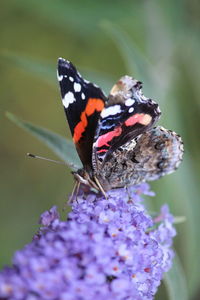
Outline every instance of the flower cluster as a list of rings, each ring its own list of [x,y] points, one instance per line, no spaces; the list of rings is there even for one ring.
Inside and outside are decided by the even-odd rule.
[[[61,221],[55,206],[40,217],[42,226],[33,241],[15,254],[12,267],[4,269],[0,274],[0,299],[21,300],[48,300],[94,300],[112,299],[120,300],[124,299],[145,300],[153,299],[164,273],[169,269],[172,263],[173,253],[171,246],[175,231],[173,224],[173,218],[170,214],[166,205],[161,208],[161,212],[153,218],[148,214],[142,203],[141,194],[151,194],[147,184],[129,188],[129,193],[124,189],[116,189],[108,193],[108,199],[94,193],[86,195],[82,192],[72,206],[72,210],[68,215],[68,221]]]

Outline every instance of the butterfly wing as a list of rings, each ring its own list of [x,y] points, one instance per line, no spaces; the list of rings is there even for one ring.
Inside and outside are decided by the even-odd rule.
[[[86,169],[88,168],[91,169],[92,151],[92,146],[95,133],[100,114],[103,109],[105,105],[106,98],[104,94],[100,88],[93,84],[83,79],[80,74],[72,63],[61,58],[59,58],[58,63],[58,68],[57,75],[60,86],[62,101],[71,132],[78,153],[83,164]]]
[[[108,98],[109,99],[105,107],[102,111],[97,129],[93,146],[93,163],[94,169],[100,169],[110,158],[113,152],[121,146],[125,144],[129,141],[135,138],[149,129],[153,126],[160,116],[161,113],[157,103],[147,98],[141,92],[142,83],[128,76],[123,76],[112,89]]]
[[[149,181],[156,180],[165,175],[169,174],[173,172],[177,169],[179,165],[182,160],[184,150],[183,149],[183,143],[181,137],[173,131],[166,129],[161,126],[153,128],[140,136],[133,151],[133,153],[136,163],[137,161],[134,171],[138,176],[139,180],[145,181]]]
[[[111,156],[110,160],[106,161],[99,173],[97,175],[105,190],[138,184],[142,182],[156,180],[163,176],[171,173],[176,170],[182,160],[183,152],[183,144],[180,136],[173,132],[162,127],[158,126],[142,134],[138,137],[128,142],[114,151]]]

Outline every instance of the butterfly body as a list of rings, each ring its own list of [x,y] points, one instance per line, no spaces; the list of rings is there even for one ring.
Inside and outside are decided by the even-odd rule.
[[[142,84],[138,81],[127,75],[121,78],[113,87],[107,98],[99,87],[83,79],[74,66],[69,62],[63,59],[59,59],[58,64],[58,78],[60,86],[63,105],[75,145],[80,158],[83,164],[83,168],[74,174],[76,179],[86,185],[89,185],[101,190],[105,191],[116,188],[137,184],[144,181],[154,180],[174,171],[178,166],[182,158],[183,151],[183,147],[181,139],[177,134],[160,126],[154,127],[161,114],[158,104],[143,95],[141,90]]]

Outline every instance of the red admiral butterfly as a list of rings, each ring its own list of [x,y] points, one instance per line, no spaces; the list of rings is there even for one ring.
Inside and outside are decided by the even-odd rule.
[[[64,108],[76,148],[83,165],[83,169],[74,174],[76,179],[84,184],[92,186],[103,192],[112,189],[137,184],[141,182],[155,180],[166,174],[173,172],[180,164],[183,154],[183,145],[180,136],[174,132],[159,126],[153,127],[161,114],[158,104],[143,95],[141,89],[143,84],[129,76],[124,76],[113,86],[107,98],[103,92],[99,87],[83,79],[72,63],[61,58],[58,61],[58,78],[60,85],[62,100]]]

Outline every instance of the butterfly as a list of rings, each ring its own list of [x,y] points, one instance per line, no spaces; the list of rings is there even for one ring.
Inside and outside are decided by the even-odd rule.
[[[151,99],[144,96],[142,92],[142,83],[134,78],[126,75],[120,78],[112,88],[108,96],[105,95],[101,88],[83,78],[72,63],[60,57],[58,63],[57,77],[59,82],[63,106],[69,125],[74,143],[83,166],[84,167],[73,174],[78,182],[91,186],[104,193],[109,190],[117,188],[125,187],[147,181],[155,180],[176,170],[182,160],[183,152],[183,145],[181,137],[174,132],[166,129],[160,126],[154,127],[161,114],[158,104]]]

